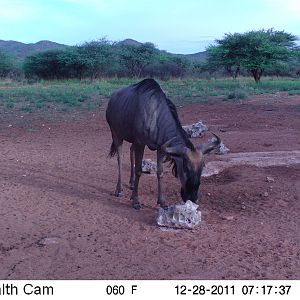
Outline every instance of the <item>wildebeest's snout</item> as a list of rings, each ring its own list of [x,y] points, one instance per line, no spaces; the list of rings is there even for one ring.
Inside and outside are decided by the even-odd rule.
[[[183,201],[185,202],[189,200],[195,203],[198,203],[198,190],[193,191],[190,193],[186,192],[182,187],[181,189],[181,196]]]
[[[194,176],[190,178],[187,179],[184,185],[181,189],[181,196],[183,201],[185,202],[188,200],[189,200],[196,203],[198,202],[198,194],[200,183],[200,179],[201,173],[199,172],[198,174],[194,174]]]

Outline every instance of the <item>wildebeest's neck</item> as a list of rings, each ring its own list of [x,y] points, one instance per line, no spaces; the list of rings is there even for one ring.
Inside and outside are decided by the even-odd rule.
[[[144,123],[143,130],[145,136],[148,136],[149,143],[147,143],[150,149],[157,149],[168,141],[172,140],[172,146],[183,145],[192,150],[194,147],[192,143],[191,143],[187,134],[183,129],[179,119],[175,105],[163,94],[158,95],[160,96],[151,97],[146,102],[144,106],[144,113],[143,117],[141,121]]]
[[[183,129],[174,104],[171,100],[167,98],[165,94],[157,83],[151,79],[145,79],[134,87],[138,94],[139,110],[144,113],[136,117],[138,121],[136,124],[136,128],[142,129],[144,140],[150,149],[157,149],[169,140],[172,140],[172,144],[177,145],[183,145],[190,149],[194,149],[193,143],[192,145],[187,134]]]
[[[189,139],[188,135],[184,129],[183,129],[180,121],[178,116],[176,108],[174,104],[170,99],[166,98],[166,102],[172,115],[177,127],[176,137],[174,138],[173,139],[170,145],[172,146],[176,146],[177,145],[182,144],[192,150],[194,149],[194,146]]]

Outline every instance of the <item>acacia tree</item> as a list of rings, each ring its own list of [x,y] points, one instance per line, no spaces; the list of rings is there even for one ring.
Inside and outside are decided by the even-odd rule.
[[[94,41],[85,43],[82,45],[77,47],[78,52],[79,56],[77,57],[82,61],[80,62],[87,70],[88,74],[92,79],[100,77],[104,75],[111,70],[115,62],[115,54],[113,50],[113,44],[109,41],[104,38]]]
[[[29,77],[34,77],[46,79],[61,79],[67,76],[62,71],[64,70],[62,60],[61,62],[60,56],[64,50],[56,49],[58,50],[51,50],[34,54],[27,57],[26,58],[23,65],[23,69],[26,77],[31,78]]]
[[[259,82],[264,71],[273,69],[288,63],[290,59],[294,54],[295,42],[298,39],[294,35],[281,31],[276,31],[272,29],[267,30],[251,31],[241,34],[237,33],[233,34],[226,34],[224,39],[220,40],[216,40],[217,45],[208,47],[208,63],[215,67],[223,67],[230,72],[234,72],[233,78],[237,76],[240,68],[246,69],[253,77],[256,82]]]
[[[4,52],[0,51],[0,78],[6,77],[13,69],[13,63],[11,58],[7,55]]]
[[[223,67],[228,73],[228,74],[234,78],[238,78],[237,77],[240,71],[242,55],[241,48],[243,41],[242,35],[238,33],[233,34],[225,34],[225,38],[221,40],[216,40],[217,45],[212,47],[212,45],[207,48],[208,53],[208,57],[206,65],[206,69],[209,71],[215,71]]]
[[[144,69],[143,74],[152,77],[157,77],[161,79],[166,80],[172,77],[184,77],[191,68],[191,63],[185,58],[181,56],[175,56],[165,51],[159,51],[159,55],[157,55],[156,59]]]
[[[159,54],[159,50],[151,43],[146,43],[139,45],[118,45],[118,54],[120,65],[124,67],[131,77],[139,77],[145,68],[152,63],[157,59]]]
[[[69,47],[69,48],[62,50],[60,56],[59,54],[59,59],[61,63],[62,67],[61,73],[66,74],[66,77],[71,78],[77,78],[81,80],[88,72],[90,64],[90,61],[86,59],[86,57],[82,55],[81,54],[78,47]]]

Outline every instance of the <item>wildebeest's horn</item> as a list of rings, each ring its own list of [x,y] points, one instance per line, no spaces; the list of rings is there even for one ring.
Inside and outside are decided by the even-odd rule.
[[[173,137],[173,138],[164,143],[161,147],[161,148],[164,152],[169,154],[178,156],[182,155],[185,151],[184,146],[180,145],[170,146],[171,142],[177,137]]]
[[[204,154],[206,154],[219,147],[221,143],[221,139],[215,134],[211,132],[215,137],[215,139],[212,139],[210,142],[197,146],[198,151],[199,150]]]

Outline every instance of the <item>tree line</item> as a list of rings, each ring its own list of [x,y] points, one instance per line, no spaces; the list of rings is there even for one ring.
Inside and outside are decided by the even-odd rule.
[[[190,62],[184,58],[175,56],[158,49],[151,43],[147,43],[135,45],[111,42],[105,39],[102,39],[97,41],[87,42],[81,45],[62,49],[52,50],[31,55],[25,58],[22,68],[26,78],[41,79],[61,79],[76,78],[80,79],[87,78],[93,79],[117,76],[118,77],[141,77],[148,76],[166,79],[173,77],[181,77],[185,76],[191,66]]]
[[[225,34],[224,38],[215,41],[215,45],[207,47],[207,59],[202,62],[189,60],[183,56],[174,55],[156,48],[152,43],[134,44],[117,43],[102,39],[63,49],[51,50],[34,54],[25,58],[24,62],[18,65],[8,56],[0,51],[0,77],[15,76],[24,76],[29,79],[50,79],[88,78],[92,79],[117,76],[118,77],[143,77],[147,76],[165,79],[176,77],[193,76],[199,77],[204,76],[229,76],[236,78],[240,75],[251,75],[257,83],[263,74],[271,75],[300,76],[300,59],[299,50],[296,46],[296,36],[285,32],[270,29],[266,30],[252,31],[244,33]]]

